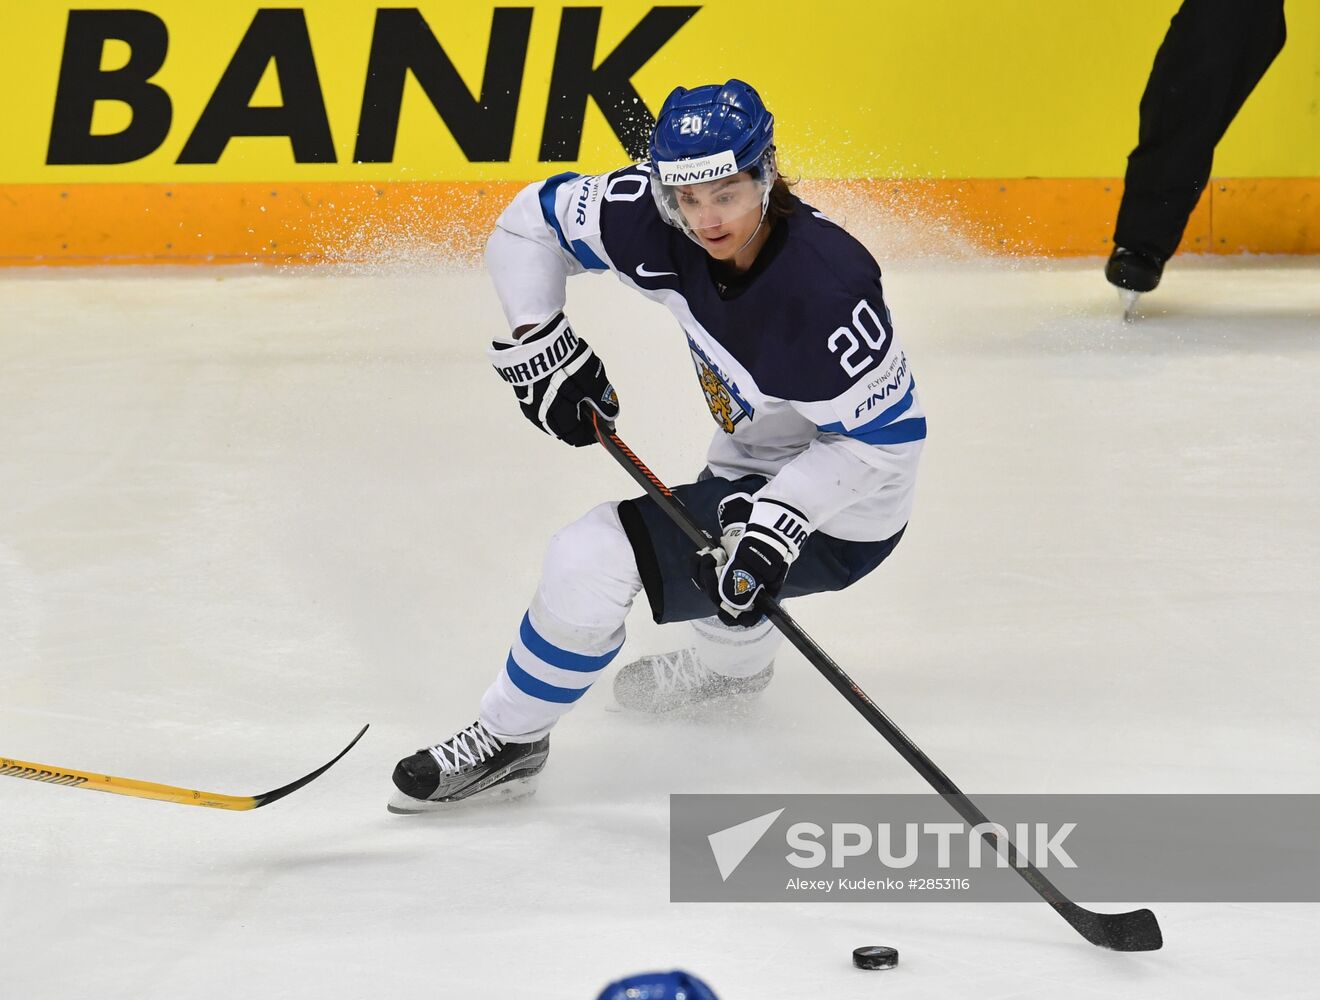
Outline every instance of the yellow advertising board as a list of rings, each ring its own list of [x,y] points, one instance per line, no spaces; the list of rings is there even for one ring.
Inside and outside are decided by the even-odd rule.
[[[376,213],[382,226],[401,211],[447,213],[480,230],[517,185],[565,170],[600,172],[641,156],[653,113],[673,87],[741,77],[757,86],[776,115],[781,159],[791,173],[813,180],[902,192],[913,204],[963,205],[963,217],[995,231],[987,245],[1046,252],[1105,252],[1092,232],[1066,246],[1044,232],[1110,222],[1126,157],[1135,140],[1138,103],[1150,64],[1178,0],[1126,0],[1100,5],[1038,0],[801,3],[727,0],[661,5],[640,0],[506,5],[465,0],[388,7],[359,0],[310,0],[276,7],[243,0],[204,5],[191,0],[0,0],[7,50],[0,76],[6,109],[0,167],[0,260],[61,259],[325,258],[338,213],[345,222]],[[1215,172],[1256,200],[1284,199],[1271,224],[1290,229],[1285,199],[1320,196],[1320,5],[1290,5],[1290,41],[1221,146]],[[1021,209],[1025,198],[1046,228],[1004,236],[1003,221]]]

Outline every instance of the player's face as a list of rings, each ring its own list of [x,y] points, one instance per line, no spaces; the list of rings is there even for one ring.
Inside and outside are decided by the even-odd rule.
[[[753,238],[761,221],[762,203],[762,187],[745,172],[730,177],[700,185],[682,186],[675,189],[679,208],[691,230],[707,253],[718,260],[731,260]]]

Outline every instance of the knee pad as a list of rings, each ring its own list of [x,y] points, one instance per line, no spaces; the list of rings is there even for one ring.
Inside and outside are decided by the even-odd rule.
[[[547,615],[558,623],[575,628],[615,625],[625,616],[642,585],[632,548],[619,521],[616,502],[599,505],[552,536],[545,557],[541,584],[532,608],[538,617]]]

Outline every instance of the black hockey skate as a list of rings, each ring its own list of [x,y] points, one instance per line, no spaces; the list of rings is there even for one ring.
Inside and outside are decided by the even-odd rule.
[[[693,649],[683,649],[674,652],[643,657],[622,667],[615,676],[613,689],[616,701],[624,709],[657,714],[692,707],[715,700],[750,696],[761,692],[773,678],[773,663],[754,675],[743,678],[729,677],[716,673],[700,662]]]
[[[534,794],[536,778],[548,758],[549,736],[530,743],[505,742],[491,734],[479,720],[444,742],[421,750],[398,763],[393,775],[396,790],[388,805],[390,813],[409,814],[441,810],[471,801],[515,800]]]
[[[1154,290],[1161,280],[1164,263],[1159,257],[1149,253],[1116,246],[1109,259],[1105,268],[1106,280],[1120,289],[1143,293]]]
[[[1129,319],[1140,294],[1154,290],[1161,280],[1164,261],[1156,255],[1141,251],[1116,246],[1105,267],[1105,274],[1108,281],[1118,289],[1124,306],[1124,320]]]

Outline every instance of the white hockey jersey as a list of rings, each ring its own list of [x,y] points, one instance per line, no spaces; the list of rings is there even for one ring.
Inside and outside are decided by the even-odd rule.
[[[778,223],[750,271],[732,282],[723,277],[702,248],[662,219],[651,196],[649,166],[642,163],[599,176],[561,174],[522,190],[501,216],[487,246],[487,263],[511,329],[541,323],[564,308],[566,278],[576,273],[613,271],[621,281],[671,309],[685,335],[704,397],[718,427],[706,458],[713,473],[730,479],[753,473],[771,479],[758,495],[779,499],[810,516],[813,529],[853,541],[886,539],[908,523],[926,423],[906,355],[898,344],[883,294],[880,269],[867,250],[847,232],[799,200],[794,214]]]

